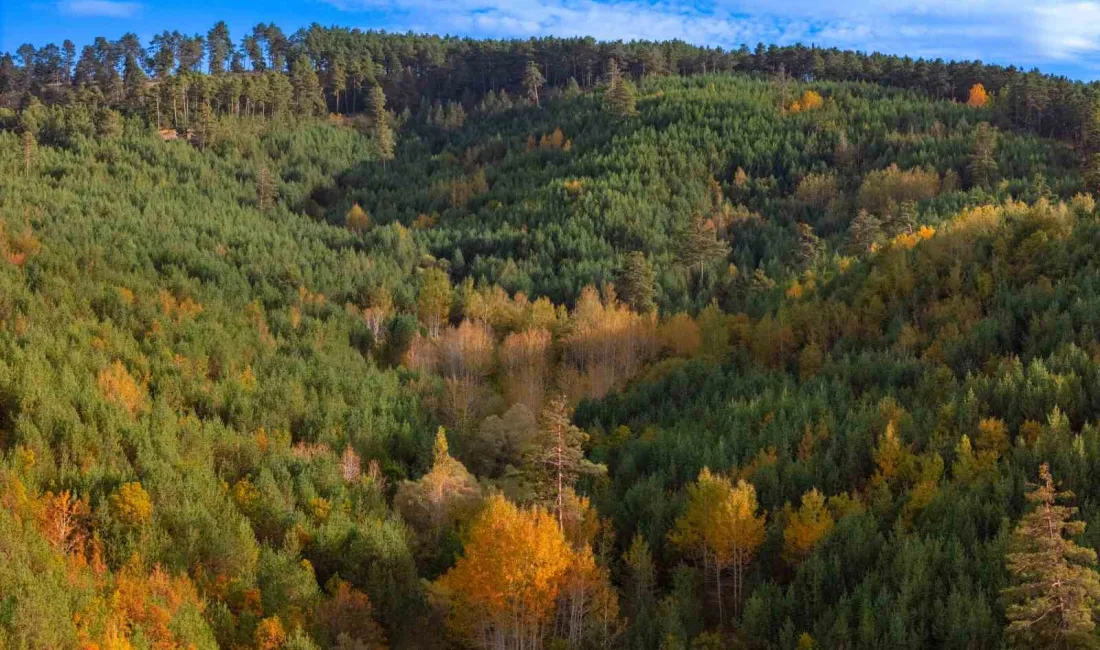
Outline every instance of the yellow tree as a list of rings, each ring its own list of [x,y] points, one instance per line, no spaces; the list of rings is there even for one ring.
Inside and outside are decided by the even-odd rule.
[[[449,607],[448,626],[453,633],[477,647],[500,649],[521,648],[535,650],[541,647],[561,589],[574,560],[573,554],[555,518],[541,508],[522,510],[498,494],[489,499],[485,508],[472,527],[462,556],[454,566],[435,583],[435,592]]]
[[[834,520],[826,505],[825,497],[815,488],[803,495],[799,509],[789,513],[788,522],[783,532],[784,542],[784,555],[790,563],[794,564],[806,557],[820,540],[831,532],[834,526]]]
[[[687,509],[676,521],[670,540],[674,545],[702,562],[704,571],[714,577],[720,624],[724,621],[723,594],[723,574],[732,569],[732,583],[735,611],[739,606],[743,593],[744,574],[758,548],[764,540],[766,517],[760,513],[754,486],[740,479],[735,487],[729,479],[712,474],[708,468],[704,468],[695,484],[688,488],[689,499]]]
[[[131,482],[122,485],[110,499],[111,509],[114,515],[120,519],[125,525],[132,527],[139,527],[150,519],[152,512],[152,506],[150,496],[139,482]]]
[[[814,110],[820,108],[823,104],[823,99],[820,94],[813,90],[805,90],[798,102],[802,110]]]
[[[483,381],[492,372],[495,339],[491,328],[486,324],[465,320],[456,328],[446,328],[441,334],[436,343],[438,355],[438,371],[444,379],[445,412],[456,426],[464,429],[477,413],[478,404],[484,390]]]
[[[356,202],[348,211],[345,215],[345,224],[348,229],[353,231],[360,232],[368,230],[371,226],[371,219],[368,213]]]
[[[430,336],[435,337],[446,322],[449,316],[452,298],[452,291],[449,279],[445,272],[437,268],[432,268],[425,273],[417,300],[417,314],[422,324],[428,328]]]
[[[552,336],[548,329],[533,327],[520,332],[509,334],[502,343],[499,354],[502,373],[503,393],[510,404],[521,403],[533,412],[538,412],[542,407],[551,366],[549,357],[552,344]]]
[[[970,89],[967,104],[972,107],[980,108],[986,105],[988,101],[988,95],[986,90],[981,83],[975,83]]]

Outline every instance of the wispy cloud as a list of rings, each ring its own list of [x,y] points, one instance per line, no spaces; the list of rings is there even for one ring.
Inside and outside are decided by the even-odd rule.
[[[1100,50],[1100,0],[845,0],[829,2],[825,0],[522,0],[324,0],[346,11],[368,10],[386,15],[389,23],[399,29],[492,36],[588,35],[603,39],[681,39],[689,42],[733,47],[760,42],[787,44],[797,42],[933,57],[976,58],[1023,65],[1070,64],[1092,69],[1091,55]]]
[[[63,0],[57,4],[58,9],[64,14],[72,16],[83,17],[128,18],[133,16],[141,9],[141,5],[137,3],[112,0]]]

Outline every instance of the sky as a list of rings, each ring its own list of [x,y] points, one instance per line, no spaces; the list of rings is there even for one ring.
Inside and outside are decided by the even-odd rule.
[[[163,29],[203,34],[218,20],[226,20],[236,41],[257,22],[277,22],[287,34],[315,22],[326,25],[483,37],[592,36],[602,40],[680,39],[696,44],[734,48],[747,43],[805,44],[946,59],[973,59],[1040,70],[1084,80],[1100,79],[1100,0],[377,0],[79,0],[0,0],[0,51],[14,51],[21,43],[43,44],[71,39],[80,46],[102,35],[115,40],[125,32],[134,32],[145,41]]]

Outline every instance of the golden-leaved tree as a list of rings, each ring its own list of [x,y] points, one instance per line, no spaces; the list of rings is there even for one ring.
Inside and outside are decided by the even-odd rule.
[[[554,616],[559,595],[574,562],[574,555],[556,519],[543,508],[521,509],[498,494],[489,498],[485,508],[470,530],[463,555],[453,567],[435,583],[435,593],[447,607],[447,623],[451,633],[477,647],[503,650],[515,648],[536,649],[541,648]]]
[[[972,107],[976,108],[980,108],[986,105],[989,98],[986,90],[982,83],[975,83],[970,89],[967,104]]]
[[[735,487],[728,478],[713,474],[708,468],[703,468],[696,483],[688,487],[688,508],[677,520],[670,536],[672,544],[702,563],[704,573],[713,576],[720,623],[724,622],[723,576],[728,572],[732,573],[732,587],[735,612],[742,599],[745,573],[757,550],[764,540],[766,516],[759,514],[755,488],[744,480],[739,480]]]
[[[799,508],[789,513],[787,524],[783,531],[784,545],[784,555],[790,563],[795,564],[810,554],[817,543],[831,532],[834,526],[834,520],[826,505],[825,497],[815,488],[804,494]]]

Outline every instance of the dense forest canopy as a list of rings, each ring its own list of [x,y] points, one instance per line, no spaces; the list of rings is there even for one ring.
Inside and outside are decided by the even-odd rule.
[[[1100,547],[1100,214],[1100,124],[1095,87],[1031,71],[791,46],[726,51],[674,42],[601,43],[588,38],[488,41],[314,27],[290,35],[263,23],[236,41],[222,22],[203,36],[164,32],[145,44],[132,34],[83,46],[27,45],[0,57],[0,558],[0,648],[882,648],[1094,647],[1100,591],[1095,549]]]

